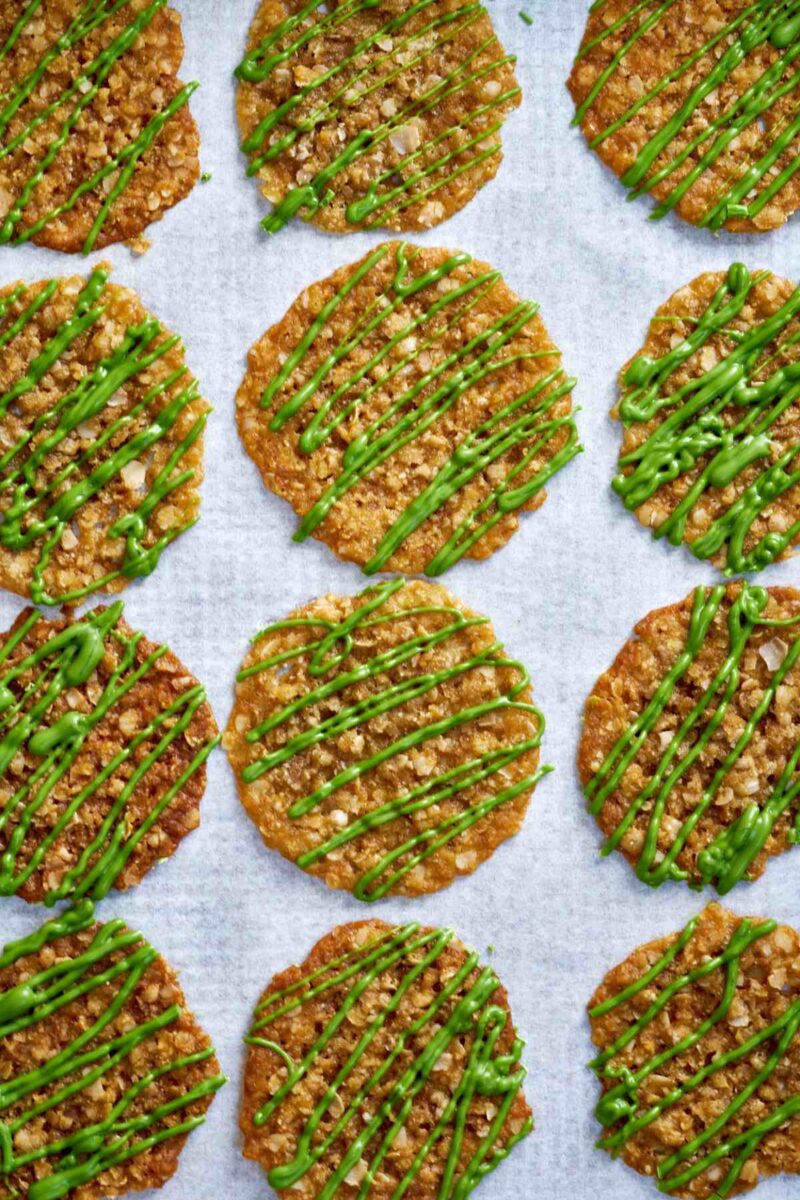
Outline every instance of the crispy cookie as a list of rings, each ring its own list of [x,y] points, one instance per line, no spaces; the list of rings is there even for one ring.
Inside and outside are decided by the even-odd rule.
[[[754,1187],[762,1179],[782,1172],[800,1174],[800,937],[795,931],[774,921],[740,917],[713,903],[680,933],[640,946],[606,976],[588,1006],[593,1040],[600,1052],[590,1064],[603,1088],[595,1113],[605,1131],[597,1145],[657,1182],[662,1194],[699,1200],[721,1200]]]
[[[304,292],[287,313],[249,352],[249,369],[236,400],[240,433],[268,488],[290,502],[302,520],[295,540],[315,535],[343,558],[359,563],[368,574],[386,569],[439,575],[463,556],[483,559],[505,544],[518,528],[520,509],[535,510],[545,501],[544,483],[580,451],[570,402],[575,380],[566,378],[535,303],[519,301],[496,271],[462,253],[387,243]]]
[[[154,865],[172,855],[182,838],[199,824],[199,805],[205,786],[205,761],[217,742],[216,726],[203,689],[166,646],[153,644],[126,624],[121,601],[109,608],[99,608],[79,619],[69,617],[47,620],[35,609],[26,609],[0,641],[0,894],[49,903],[71,897],[102,898],[112,886],[124,890],[138,882]]]
[[[466,1197],[532,1129],[532,1113],[521,1090],[526,1071],[519,1062],[523,1046],[513,1026],[505,992],[491,967],[484,967],[450,931],[371,921],[339,926],[318,942],[305,962],[276,976],[260,1000],[249,1035],[240,1120],[246,1157],[261,1163],[279,1196],[330,1199],[348,1196],[385,1200],[400,1193],[409,1200],[429,1200],[433,1196]]]
[[[237,105],[243,148],[250,158],[248,174],[260,178],[262,192],[275,208],[261,225],[273,234],[296,214],[331,232],[378,227],[399,230],[430,229],[465,206],[496,172],[501,160],[501,131],[505,118],[521,100],[511,57],[503,52],[484,6],[468,0],[343,0],[326,8],[313,0],[263,0],[249,32],[247,54],[236,70],[240,82]]]
[[[94,924],[92,903],[83,900],[30,935],[6,946],[0,955],[0,1103],[3,1154],[0,1160],[0,1197],[24,1200],[93,1200],[161,1186],[174,1174],[187,1134],[201,1123],[215,1093],[224,1082],[211,1043],[187,1008],[176,974],[139,933],[131,932],[120,919]]]
[[[597,682],[585,706],[583,734],[578,755],[581,777],[591,809],[608,839],[603,853],[618,848],[635,868],[638,877],[654,887],[667,880],[685,880],[692,886],[713,884],[722,895],[743,879],[760,877],[770,856],[782,853],[800,838],[800,707],[796,701],[800,675],[800,592],[790,588],[765,589],[739,583],[697,590],[680,603],[652,612],[640,621],[608,671]]]
[[[519,832],[533,789],[544,771],[537,770],[544,719],[531,703],[528,674],[519,663],[507,657],[487,618],[473,613],[437,584],[396,580],[374,586],[358,596],[325,596],[258,634],[238,676],[236,699],[224,739],[243,803],[267,845],[334,887],[352,890],[359,899],[374,900],[388,894],[416,895],[446,888],[456,876],[473,872],[505,839]]]
[[[177,77],[184,49],[179,16],[164,0],[0,0],[0,243],[18,244],[30,241],[56,250],[86,253],[109,244],[134,238],[190,192],[198,177],[198,132],[187,103],[197,84],[182,85]]]
[[[181,339],[167,331],[130,290],[108,282],[108,270],[98,266],[88,279],[71,277],[0,289],[0,586],[44,604],[78,601],[94,591],[119,592],[134,578],[152,573],[163,549],[197,520],[202,469],[202,433],[209,410],[186,366]]]
[[[580,124],[590,145],[636,197],[648,192],[659,202],[652,215],[657,220],[673,210],[696,226],[740,232],[759,232],[781,226],[800,205],[800,23],[793,5],[777,0],[600,0],[592,5],[581,48],[567,85],[576,105],[575,124]]]
[[[800,288],[765,271],[751,275],[742,264],[734,264],[727,273],[704,274],[677,292],[657,312],[642,350],[621,372],[621,398],[611,414],[622,423],[623,436],[614,490],[656,538],[667,538],[672,545],[686,544],[696,558],[709,560],[726,575],[756,571],[790,554],[800,535]]]

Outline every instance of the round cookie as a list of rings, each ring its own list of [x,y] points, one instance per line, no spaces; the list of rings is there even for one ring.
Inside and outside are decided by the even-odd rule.
[[[800,783],[797,778],[800,738],[796,693],[800,680],[800,592],[791,588],[764,589],[745,583],[698,589],[681,603],[653,611],[640,621],[608,671],[599,679],[586,703],[578,760],[580,775],[590,807],[607,839],[603,853],[619,848],[644,882],[656,887],[667,880],[685,880],[691,887],[713,884],[722,895],[740,881],[760,877],[770,856],[785,852],[800,838]]]
[[[607,974],[588,1005],[593,1041],[600,1051],[590,1064],[601,1083],[603,1092],[595,1111],[604,1131],[597,1145],[657,1183],[661,1193],[690,1200],[722,1200],[755,1187],[760,1180],[779,1173],[800,1174],[800,939],[796,931],[771,920],[740,917],[713,903],[679,933],[643,945]]]
[[[94,924],[92,903],[83,900],[30,935],[6,946],[0,957],[0,1108],[3,1124],[3,1153],[0,1164],[2,1194],[26,1200],[94,1200],[162,1186],[174,1173],[188,1133],[202,1123],[215,1092],[225,1083],[209,1039],[188,1009],[175,972],[141,936],[116,919]]]
[[[302,520],[294,540],[315,535],[341,557],[361,564],[366,574],[388,570],[439,575],[464,556],[483,559],[505,544],[518,528],[520,510],[532,511],[544,503],[546,481],[580,451],[570,402],[575,380],[567,378],[534,302],[521,302],[496,271],[462,253],[389,242],[307,290],[250,351],[248,371],[237,396],[237,418],[243,442],[269,489],[290,502]]]
[[[472,873],[507,838],[519,832],[535,785],[548,768],[539,769],[539,746],[545,722],[531,700],[527,670],[506,655],[486,617],[473,613],[437,584],[396,580],[379,584],[356,596],[325,596],[258,634],[237,678],[236,698],[223,741],[235,774],[242,802],[266,844],[333,887],[351,890],[361,900],[375,900],[387,894],[416,895],[445,888],[459,875]]]
[[[270,234],[279,231],[295,214],[333,232],[379,227],[397,230],[430,229],[464,207],[497,171],[502,157],[501,128],[508,114],[520,103],[521,93],[514,74],[514,57],[503,52],[484,6],[464,0],[345,0],[323,11],[314,0],[263,0],[249,31],[246,54],[236,71],[239,81],[237,108],[243,149],[250,159],[248,174],[257,176],[273,210],[261,223]]]
[[[651,216],[656,220],[673,211],[696,226],[740,232],[760,232],[781,226],[800,205],[800,117],[797,112],[800,95],[800,24],[790,4],[726,0],[601,0],[591,5],[586,30],[567,86],[577,107],[573,124],[580,124],[590,146],[630,190],[630,198],[649,192],[658,203]]]
[[[159,0],[0,0],[0,243],[18,244],[30,241],[56,250],[86,253],[114,242],[134,239],[191,191],[199,175],[197,128],[186,103],[198,84],[182,85],[176,77],[185,51],[178,13]]]
[[[313,1196],[320,1200],[346,1195],[383,1200],[397,1194],[416,1200],[437,1196],[465,1197],[533,1130],[531,1111],[521,1090],[526,1072],[520,1061],[523,1045],[513,1026],[506,995],[491,967],[482,966],[450,930],[426,929],[414,923],[399,927],[372,920],[339,926],[318,942],[305,962],[276,976],[260,1000],[249,1035],[240,1118],[245,1156],[260,1163],[280,1197]]]
[[[108,270],[100,265],[88,278],[70,277],[0,289],[0,585],[40,604],[73,603],[96,591],[119,592],[134,578],[151,574],[164,549],[195,522],[199,512],[203,432],[209,409],[185,363],[182,342],[146,311],[133,291],[108,282]]]
[[[122,617],[122,602],[79,618],[68,616],[49,621],[33,608],[26,609],[0,641],[0,894],[49,903],[85,895],[99,900],[113,887],[126,890],[174,852],[182,838],[199,824],[199,806],[205,787],[205,761],[218,740],[216,726],[203,689],[165,645],[155,645],[131,629]]]
[[[675,293],[656,313],[641,351],[622,369],[620,386],[621,396],[612,414],[623,427],[618,473],[612,485],[625,504],[657,538],[667,538],[672,545],[686,544],[696,558],[709,560],[725,575],[757,571],[790,554],[800,535],[800,288],[765,271],[753,275],[741,264],[734,264],[727,273],[706,273]]]

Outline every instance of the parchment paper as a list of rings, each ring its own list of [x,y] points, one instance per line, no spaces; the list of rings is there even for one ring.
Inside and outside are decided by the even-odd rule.
[[[253,1005],[272,974],[303,956],[332,925],[367,915],[454,925],[465,941],[483,951],[490,945],[523,1037],[537,1130],[478,1191],[483,1200],[587,1200],[598,1196],[629,1200],[657,1196],[655,1186],[594,1149],[596,1081],[583,1065],[591,1055],[584,1005],[600,976],[638,943],[679,928],[704,901],[680,885],[648,891],[619,856],[599,860],[600,833],[586,812],[573,767],[583,699],[641,614],[679,598],[715,574],[684,551],[653,542],[609,490],[618,437],[608,416],[617,368],[640,346],[650,314],[673,290],[704,270],[725,268],[736,258],[798,278],[798,219],[782,231],[757,238],[714,237],[676,220],[648,223],[648,201],[627,205],[624,190],[569,125],[573,109],[564,85],[584,24],[588,0],[489,0],[505,48],[518,54],[525,102],[505,125],[505,159],[498,176],[463,213],[419,240],[469,251],[497,266],[520,295],[535,298],[570,371],[578,375],[579,424],[586,451],[551,484],[549,500],[503,551],[481,564],[461,562],[444,581],[469,604],[490,614],[510,653],[528,663],[548,723],[543,758],[557,768],[537,789],[523,832],[471,877],[419,902],[388,901],[368,908],[316,881],[265,849],[239,804],[224,753],[212,756],[201,827],[133,892],[110,895],[98,910],[103,919],[117,914],[142,930],[180,971],[189,1003],[213,1036],[230,1083],[215,1100],[206,1125],[192,1135],[163,1200],[255,1200],[272,1194],[259,1167],[241,1159],[237,1115],[244,1035]],[[112,259],[115,279],[137,289],[145,305],[185,338],[188,360],[216,410],[208,427],[202,520],[164,554],[157,573],[125,592],[127,619],[153,639],[167,641],[206,685],[220,726],[227,720],[235,671],[253,632],[324,591],[355,592],[367,581],[316,541],[293,545],[294,512],[265,491],[236,434],[233,401],[250,344],[282,315],[299,290],[374,246],[376,235],[329,237],[296,221],[271,241],[258,227],[266,208],[237,148],[232,71],[240,57],[256,0],[172,0],[182,11],[187,50],[182,77],[203,83],[192,104],[203,134],[202,165],[214,175],[151,231],[153,248],[140,259],[121,246],[92,257]],[[729,902],[735,910],[800,923],[800,848],[771,863],[760,883],[737,887]],[[0,251],[0,284],[86,270],[84,261],[30,247]],[[0,942],[38,926],[46,912],[15,899],[0,902]],[[779,1179],[760,1186],[762,1200],[800,1196],[800,1181]],[[800,581],[800,565],[772,566],[762,577],[768,583]],[[0,628],[7,628],[22,602],[1,595]],[[531,28],[518,15],[522,4],[535,21]]]

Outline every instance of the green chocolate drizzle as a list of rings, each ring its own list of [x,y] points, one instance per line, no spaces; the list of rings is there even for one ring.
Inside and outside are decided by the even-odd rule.
[[[794,638],[736,738],[720,762],[689,816],[671,834],[670,846],[665,852],[661,836],[670,817],[668,806],[671,793],[682,788],[684,776],[709,745],[722,724],[740,686],[742,662],[756,629],[794,626],[800,617],[774,622],[763,615],[770,597],[764,589],[745,583],[724,614],[726,587],[696,588],[684,647],[644,708],[616,742],[585,789],[591,812],[597,815],[612,795],[617,795],[623,777],[658,724],[676,690],[699,655],[714,620],[727,624],[728,653],[676,730],[669,729],[670,736],[654,772],[630,804],[602,850],[605,855],[616,849],[641,813],[648,813],[647,829],[635,870],[639,879],[655,888],[667,880],[687,880],[699,886],[713,884],[721,895],[747,877],[748,869],[763,849],[779,818],[792,807],[800,794],[800,742],[772,787],[765,785],[765,795],[754,797],[742,812],[698,854],[693,875],[677,864],[680,853],[746,751],[762,720],[769,712],[781,685],[800,657],[800,637]],[[800,840],[800,809],[790,837]]]
[[[695,51],[640,96],[619,117],[590,139],[594,149],[622,130],[647,107],[702,62],[706,72],[680,106],[649,137],[622,178],[633,198],[671,179],[673,183],[650,217],[658,220],[675,208],[689,190],[722,159],[735,141],[755,126],[762,131],[749,166],[743,163],[710,198],[698,224],[717,231],[732,219],[753,220],[789,182],[800,167],[800,157],[796,153],[782,169],[776,166],[796,145],[800,130],[800,115],[796,110],[769,125],[771,109],[786,96],[800,94],[800,8],[795,0],[756,0],[711,35]],[[597,47],[608,47],[610,59],[583,102],[578,106],[573,123],[581,123],[609,83],[613,85],[650,34],[659,38],[661,21],[675,6],[678,0],[636,0],[623,15],[581,47],[578,63]],[[716,98],[750,55],[771,46],[770,64],[722,109]],[[677,138],[682,142],[679,150],[672,147]]]
[[[309,456],[330,440],[345,421],[432,348],[488,295],[501,277],[498,271],[485,270],[443,291],[438,286],[471,260],[465,253],[454,254],[429,271],[415,275],[412,267],[418,253],[405,243],[385,243],[365,259],[324,306],[263,393],[261,405],[270,412],[270,430],[279,432],[291,419],[298,419],[298,451]],[[368,575],[384,570],[409,536],[438,513],[464,486],[511,454],[517,458],[484,499],[467,514],[426,565],[425,575],[438,576],[455,564],[508,513],[528,505],[554,475],[582,450],[572,412],[556,415],[552,412],[577,383],[557,366],[476,427],[458,443],[427,486],[413,498],[385,534],[364,570]],[[342,497],[402,448],[422,436],[473,390],[489,385],[525,359],[556,359],[558,351],[508,353],[507,348],[539,311],[537,303],[522,301],[445,357],[441,355],[346,447],[340,473],[302,519],[294,540],[303,541],[319,527]],[[329,321],[352,292],[393,253],[397,266],[387,285],[336,344],[326,338]],[[294,376],[318,341],[329,349],[317,369],[300,385]],[[412,295],[425,298],[420,314],[411,317],[403,303]],[[306,417],[308,403],[324,386],[332,389],[315,411]],[[549,453],[547,461],[531,474],[530,465],[539,456]],[[342,363],[354,364],[344,379]]]
[[[637,510],[667,484],[688,474],[695,477],[668,517],[652,527],[653,536],[677,545],[685,541],[696,558],[711,559],[724,554],[724,575],[758,571],[777,559],[800,535],[800,519],[783,530],[767,532],[750,548],[744,548],[755,521],[770,514],[770,504],[800,483],[799,444],[779,445],[770,439],[774,424],[800,401],[800,362],[780,362],[800,337],[796,330],[789,332],[800,314],[800,287],[772,316],[744,331],[728,326],[738,317],[767,273],[752,276],[742,263],[734,264],[689,334],[658,361],[641,354],[630,365],[623,379],[625,390],[618,409],[625,428],[650,421],[663,411],[661,423],[632,451],[619,457],[620,472],[611,485],[629,510]],[[724,489],[757,462],[760,471],[699,537],[689,540],[686,529],[709,489]],[[671,392],[667,389],[673,374],[720,333],[730,343],[719,360]]]
[[[35,873],[54,862],[48,855],[59,839],[69,838],[71,824],[99,792],[109,795],[108,811],[75,863],[45,895],[46,904],[87,896],[97,901],[106,895],[143,841],[195,773],[200,770],[219,739],[212,738],[197,746],[187,767],[154,800],[146,816],[134,819],[133,812],[139,787],[152,788],[149,776],[168,770],[168,762],[206,699],[202,686],[190,686],[170,704],[138,722],[136,730],[103,766],[64,802],[64,787],[87,739],[108,714],[124,713],[129,694],[169,652],[162,644],[139,662],[137,652],[143,635],[126,633],[120,626],[123,605],[119,602],[66,626],[29,653],[14,653],[43,618],[34,609],[0,648],[0,777],[10,797],[0,806],[0,835],[4,848],[0,858],[0,895],[15,895]],[[89,711],[69,708],[57,719],[51,712],[69,690],[87,684],[114,643],[119,659]],[[40,761],[21,778],[15,759],[23,749]],[[52,822],[43,837],[39,816],[51,804],[55,809]]]
[[[325,1090],[298,1135],[296,1153],[291,1161],[271,1169],[267,1179],[275,1189],[289,1188],[302,1179],[336,1145],[340,1150],[337,1163],[316,1195],[317,1200],[332,1200],[353,1168],[363,1160],[368,1165],[355,1197],[364,1200],[372,1194],[376,1177],[442,1055],[448,1052],[456,1039],[470,1038],[466,1065],[437,1120],[392,1194],[392,1200],[399,1200],[413,1186],[430,1155],[444,1139],[448,1150],[436,1197],[440,1200],[464,1200],[533,1128],[530,1118],[500,1144],[505,1123],[527,1073],[520,1061],[524,1043],[515,1035],[510,1052],[498,1054],[497,1045],[509,1022],[506,1010],[494,1001],[500,983],[491,967],[481,967],[476,954],[472,952],[412,1021],[400,1027],[396,1015],[408,993],[427,969],[434,969],[455,936],[451,930],[423,930],[415,923],[394,928],[315,970],[284,989],[269,993],[259,1006],[246,1043],[268,1049],[281,1058],[288,1074],[285,1082],[253,1118],[256,1128],[281,1115],[281,1107],[297,1086],[312,1078],[336,1033],[366,994],[366,1003],[381,990],[385,974],[398,968],[404,973],[395,991],[387,987],[364,1025],[362,1036]],[[301,1062],[295,1063],[269,1035],[270,1025],[334,989],[345,994]],[[472,1156],[464,1161],[464,1136],[470,1108],[477,1097],[495,1097],[497,1110]],[[362,1059],[376,1048],[387,1025],[393,1029],[392,1046],[379,1065],[358,1087],[350,1076],[363,1076]],[[343,1094],[335,1124],[332,1105]],[[379,1103],[369,1103],[377,1090],[383,1096]]]
[[[143,1074],[119,1097],[104,1120],[86,1124],[74,1132],[42,1142],[39,1133],[41,1119],[65,1106],[71,1123],[84,1091],[99,1083],[116,1066],[140,1055],[148,1043],[157,1040],[179,1021],[184,1011],[177,1002],[147,1021],[133,1022],[123,1035],[104,1036],[159,955],[139,934],[129,931],[120,919],[98,926],[84,952],[66,957],[57,942],[91,927],[94,917],[92,903],[85,899],[28,936],[5,947],[0,958],[0,969],[5,969],[51,945],[58,956],[51,965],[34,971],[25,981],[0,992],[0,1042],[52,1019],[83,996],[93,1005],[90,1018],[73,1040],[27,1071],[3,1078],[0,1088],[0,1180],[13,1178],[16,1172],[46,1162],[51,1172],[29,1184],[26,1200],[63,1200],[101,1175],[173,1137],[185,1135],[205,1121],[203,1114],[173,1118],[195,1102],[211,1096],[226,1082],[222,1075],[209,1076],[172,1100],[147,1108],[147,1092],[152,1085],[169,1074],[178,1080],[182,1072],[213,1057],[212,1047],[167,1061]],[[24,1134],[30,1126],[30,1141]]]
[[[505,657],[498,642],[439,671],[425,671],[424,655],[469,628],[486,623],[486,617],[466,616],[457,609],[433,605],[417,609],[388,604],[406,585],[399,580],[374,585],[362,593],[352,614],[337,624],[321,619],[288,620],[271,626],[256,637],[256,643],[292,627],[308,627],[310,640],[293,649],[264,657],[239,673],[239,682],[303,657],[308,673],[321,681],[318,686],[245,733],[247,743],[258,743],[306,707],[334,697],[341,697],[336,713],[257,758],[240,773],[243,783],[250,784],[312,746],[321,745],[405,705],[466,673],[502,667],[513,669],[519,677],[509,689],[495,698],[413,730],[376,752],[361,758],[288,808],[288,818],[298,819],[320,808],[334,793],[367,775],[372,769],[431,740],[496,713],[513,710],[529,714],[537,727],[531,737],[486,753],[424,780],[420,785],[360,817],[297,859],[298,866],[306,870],[370,831],[398,822],[419,829],[420,814],[431,813],[431,823],[386,853],[356,884],[354,894],[359,900],[374,901],[392,891],[414,869],[489,814],[532,788],[551,768],[545,767],[468,804],[460,814],[436,820],[436,806],[496,775],[502,780],[504,771],[521,757],[539,748],[545,723],[539,709],[517,698],[529,687],[529,675],[519,662]],[[441,617],[443,621],[363,662],[348,662],[356,636],[374,627],[409,618],[409,614]],[[376,690],[366,699],[349,703],[344,696],[349,686],[368,679],[376,680]],[[385,674],[404,663],[419,663],[419,671],[392,685]]]
[[[476,0],[446,8],[437,0],[416,0],[391,17],[376,11],[374,29],[357,40],[349,24],[381,6],[374,0],[346,0],[329,10],[312,0],[278,25],[240,62],[235,75],[247,86],[265,82],[277,71],[292,70],[292,61],[307,46],[311,54],[327,38],[335,41],[341,55],[334,64],[295,90],[257,125],[241,146],[251,159],[247,174],[254,175],[289,152],[305,137],[344,120],[383,88],[389,88],[407,72],[444,52],[487,14]],[[308,219],[333,200],[336,178],[356,163],[373,177],[360,196],[349,203],[344,213],[349,223],[367,228],[387,225],[407,208],[433,197],[457,178],[501,153],[494,139],[502,125],[506,108],[516,101],[521,91],[515,84],[466,112],[453,124],[408,153],[399,154],[392,141],[410,122],[424,117],[477,82],[490,79],[516,58],[503,54],[492,33],[452,69],[435,73],[434,82],[412,96],[377,126],[364,128],[338,148],[331,161],[307,182],[293,186],[261,223],[270,234],[279,231],[296,214]],[[401,86],[391,94],[402,95]]]
[[[96,214],[83,246],[84,254],[92,252],[119,198],[129,185],[137,167],[173,116],[185,105],[198,86],[196,82],[184,86],[144,124],[136,138],[118,149],[101,166],[78,179],[72,178],[73,191],[61,202],[34,221],[26,222],[26,211],[40,186],[46,185],[51,168],[58,169],[58,157],[100,93],[107,89],[113,72],[168,0],[155,0],[131,15],[130,22],[93,57],[84,63],[67,88],[53,97],[47,70],[59,66],[66,53],[81,53],[84,42],[110,19],[130,5],[130,0],[86,0],[62,34],[48,46],[35,66],[20,76],[11,68],[10,88],[0,98],[0,163],[30,141],[37,131],[48,122],[55,122],[55,135],[29,160],[29,172],[0,224],[0,243],[21,244],[34,238],[48,225],[70,211],[87,195],[96,199]],[[15,45],[26,33],[41,4],[35,2],[28,5],[0,48],[0,63],[12,58]],[[41,86],[47,103],[26,114],[26,108],[36,100]]]
[[[695,936],[699,918],[694,918],[651,969],[620,993],[589,1009],[593,1021],[633,999],[637,1001],[629,1027],[589,1064],[602,1083],[609,1084],[597,1106],[596,1117],[607,1131],[597,1144],[615,1157],[623,1152],[628,1142],[713,1078],[728,1069],[740,1069],[745,1059],[752,1059],[752,1075],[737,1089],[712,1123],[660,1161],[656,1170],[659,1191],[670,1194],[685,1188],[713,1167],[713,1197],[725,1200],[739,1180],[744,1165],[768,1135],[800,1114],[800,1094],[785,1096],[766,1091],[762,1096],[764,1113],[757,1122],[734,1134],[729,1127],[746,1103],[766,1085],[789,1051],[800,1026],[800,1000],[795,999],[768,1025],[743,1039],[735,1048],[720,1056],[706,1055],[707,1062],[666,1092],[659,1087],[660,1097],[648,1105],[639,1092],[649,1078],[697,1047],[702,1061],[703,1040],[717,1024],[728,1019],[736,993],[742,955],[759,940],[776,930],[776,921],[741,920],[722,952],[679,974],[675,964]],[[702,1023],[633,1070],[622,1057],[640,1036],[647,1040],[649,1026],[662,1012],[696,986],[711,987],[715,976],[720,978],[721,990],[718,1006]],[[660,979],[669,968],[674,968],[670,983]],[[646,1005],[644,994],[653,984],[652,999]],[[724,1163],[722,1171],[715,1164]]]
[[[147,461],[164,438],[170,438],[186,409],[200,398],[197,383],[182,366],[151,386],[135,405],[118,403],[126,385],[151,368],[180,342],[175,335],[167,335],[156,318],[150,317],[126,330],[120,342],[68,391],[53,391],[51,405],[31,418],[25,433],[0,454],[0,546],[11,552],[39,547],[30,580],[30,596],[36,603],[48,605],[78,601],[118,580],[147,576],[155,569],[163,549],[194,524],[193,520],[159,533],[150,520],[173,493],[196,477],[194,468],[181,469],[184,457],[203,432],[208,412],[202,412],[193,422],[161,470],[149,482],[139,505],[105,528],[106,538],[119,547],[119,566],[85,586],[68,592],[51,591],[46,577],[52,556],[65,538],[73,537],[73,524],[80,519],[82,510],[135,460]],[[89,337],[108,306],[108,272],[100,267],[92,272],[75,301],[71,315],[55,330],[18,379],[0,397],[0,427],[22,398],[43,385],[53,371],[68,374],[62,363],[75,342],[85,334]],[[51,280],[37,291],[35,286],[16,289],[0,307],[0,348],[11,345],[58,289],[59,280]],[[63,454],[65,445],[73,445],[83,426],[94,419],[103,427],[54,476],[46,472],[50,454]],[[125,438],[125,431],[142,416],[150,422]]]

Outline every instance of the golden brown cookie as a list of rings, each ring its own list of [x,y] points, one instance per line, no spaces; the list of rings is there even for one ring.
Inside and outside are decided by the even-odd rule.
[[[760,877],[770,856],[787,851],[800,837],[800,734],[797,695],[800,678],[800,592],[791,588],[766,589],[740,583],[712,588],[699,587],[681,603],[653,611],[640,621],[608,671],[599,679],[586,703],[578,759],[581,778],[590,807],[607,839],[603,853],[619,848],[644,882],[656,887],[667,880],[685,880],[694,887],[712,883],[722,895],[740,881]]]
[[[334,887],[352,890],[359,899],[374,900],[388,894],[415,895],[439,890],[488,859],[500,843],[519,831],[535,785],[545,771],[538,769],[543,719],[531,702],[528,674],[522,665],[507,656],[486,617],[473,613],[437,584],[396,580],[377,585],[356,596],[325,596],[258,634],[237,678],[236,700],[223,738],[243,803],[267,845]]]
[[[83,900],[30,935],[6,946],[0,957],[0,1103],[2,1107],[3,1153],[0,1163],[0,1195],[27,1200],[95,1200],[162,1186],[174,1173],[188,1133],[202,1123],[214,1094],[224,1082],[210,1041],[188,1009],[175,972],[142,937],[117,919],[94,924],[92,903]]]
[[[736,0],[599,0],[591,6],[583,41],[567,85],[576,105],[575,123],[581,126],[590,146],[636,196],[648,192],[659,202],[652,215],[657,220],[673,210],[693,224],[715,230],[758,232],[781,226],[800,205],[800,68],[800,23],[792,5],[773,0],[764,3]]]
[[[672,545],[686,544],[696,558],[709,560],[726,575],[755,571],[790,555],[800,535],[800,287],[765,271],[753,275],[741,264],[734,264],[727,273],[705,273],[678,291],[658,310],[641,351],[622,369],[620,380],[621,397],[611,414],[623,425],[618,474],[612,486],[624,503],[657,538],[666,538]]]
[[[176,78],[185,51],[178,13],[163,0],[0,0],[0,243],[20,244],[29,241],[57,250],[86,253],[114,242],[134,239],[191,191],[198,177],[198,132],[187,103],[197,84],[184,85]]]
[[[205,787],[205,761],[218,740],[216,726],[203,689],[165,645],[156,645],[131,629],[123,619],[121,601],[109,608],[98,608],[80,619],[68,616],[48,621],[35,608],[26,609],[0,641],[0,894],[49,903],[72,897],[102,898],[112,886],[124,890],[136,884],[155,865],[171,856],[184,836],[199,825],[199,806]]]
[[[10,286],[0,291],[0,585],[44,605],[77,601],[96,591],[115,592],[154,570],[164,549],[195,522],[199,512],[203,432],[209,409],[186,365],[182,342],[145,309],[133,291],[108,282],[108,270],[100,265],[88,278],[74,277]]]
[[[526,1071],[519,1061],[523,1047],[513,1025],[506,995],[491,967],[483,967],[450,930],[421,928],[415,922],[398,928],[372,920],[339,926],[318,942],[305,962],[276,975],[258,1004],[249,1036],[240,1119],[246,1157],[260,1162],[280,1197],[312,1196],[324,1200],[351,1195],[380,1200],[399,1194],[410,1200],[428,1200],[434,1196],[466,1197],[533,1128],[531,1111],[521,1090]]]
[[[722,1200],[753,1188],[762,1179],[781,1173],[800,1174],[800,938],[794,929],[760,918],[742,918],[713,903],[677,934],[642,945],[607,975],[588,1005],[593,1041],[600,1051],[590,1065],[602,1084],[602,1096],[595,1111],[604,1131],[598,1145],[656,1183],[663,1194],[695,1200]]]
[[[567,378],[534,302],[523,302],[503,283],[500,273],[462,253],[389,242],[305,291],[285,315],[250,351],[248,372],[236,398],[240,436],[269,488],[290,503],[302,519],[295,540],[314,534],[342,558],[358,562],[368,575],[384,569],[438,575],[464,556],[483,559],[505,544],[518,528],[520,510],[535,510],[545,501],[545,483],[580,450],[570,402],[575,380]]]
[[[463,0],[345,0],[323,9],[313,0],[263,0],[248,34],[247,53],[236,71],[240,83],[236,100],[243,148],[250,158],[248,174],[259,177],[262,192],[275,206],[261,225],[274,234],[296,214],[331,232],[378,227],[396,230],[430,229],[464,207],[497,171],[501,160],[501,128],[507,116],[522,97],[514,73],[514,57],[503,52],[484,6]]]

